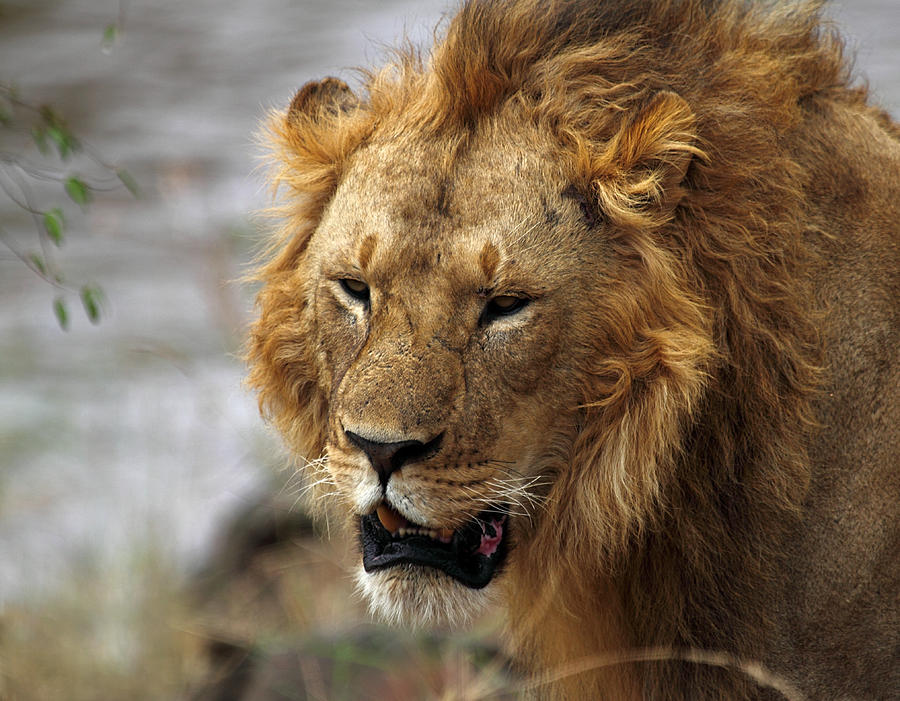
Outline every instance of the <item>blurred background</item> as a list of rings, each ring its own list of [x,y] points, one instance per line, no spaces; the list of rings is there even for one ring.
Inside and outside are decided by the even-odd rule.
[[[497,620],[490,617],[469,634],[416,636],[368,625],[363,607],[352,596],[346,546],[336,536],[322,544],[296,502],[300,487],[277,443],[258,417],[255,401],[242,387],[241,338],[252,311],[253,288],[237,284],[264,236],[265,225],[252,214],[269,203],[252,134],[268,108],[285,106],[300,84],[330,74],[357,83],[352,67],[380,62],[383,48],[405,37],[427,45],[450,0],[0,0],[0,699],[496,698],[499,689],[510,689],[510,674],[496,648]],[[856,73],[870,82],[874,101],[900,115],[900,3],[894,0],[849,0],[828,5],[857,57]]]

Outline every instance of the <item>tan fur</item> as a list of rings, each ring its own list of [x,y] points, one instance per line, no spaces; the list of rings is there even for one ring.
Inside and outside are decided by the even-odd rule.
[[[461,622],[498,597],[507,606],[511,648],[539,682],[537,695],[552,698],[757,699],[782,697],[763,676],[703,661],[707,653],[762,666],[813,699],[900,697],[898,581],[900,474],[900,313],[900,129],[849,82],[840,42],[819,20],[818,2],[760,3],[718,0],[469,0],[450,24],[426,63],[410,52],[367,78],[362,98],[334,78],[304,86],[286,113],[272,115],[268,131],[283,224],[260,265],[259,313],[249,344],[250,381],[262,408],[297,455],[313,459],[314,505],[346,516],[350,526],[384,497],[375,472],[343,431],[365,432],[383,441],[443,439],[438,453],[393,473],[385,496],[422,526],[456,528],[493,501],[509,505],[512,546],[505,569],[481,592],[472,592],[440,573],[407,566],[360,578],[377,612],[403,622]],[[483,323],[484,304],[501,295],[524,295],[533,300],[517,314]],[[670,660],[577,666],[603,655],[635,660],[642,650],[672,650]],[[369,284],[369,306],[348,299],[338,282],[349,277]]]

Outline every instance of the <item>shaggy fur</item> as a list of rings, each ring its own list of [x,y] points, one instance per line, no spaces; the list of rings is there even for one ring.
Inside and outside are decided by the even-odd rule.
[[[724,653],[732,660],[760,663],[811,699],[900,697],[898,582],[900,471],[900,314],[900,129],[850,82],[840,40],[819,19],[819,3],[698,0],[468,0],[426,61],[406,50],[386,69],[367,75],[361,98],[333,78],[304,86],[286,112],[272,116],[268,131],[283,222],[260,266],[259,318],[251,331],[249,384],[259,393],[260,406],[299,456],[327,456],[310,480],[337,494],[318,503],[351,516],[373,510],[382,496],[372,469],[341,437],[350,421],[386,436],[426,440],[445,431],[441,453],[392,477],[386,498],[406,502],[421,524],[454,527],[499,497],[512,508],[513,550],[496,584],[508,609],[511,647],[525,668],[553,679],[538,695],[562,698],[741,699],[782,698],[769,686],[735,668],[686,659],[688,650]],[[437,574],[398,573],[364,584],[381,612],[469,609],[463,588]],[[532,298],[524,312],[488,329],[478,324],[479,303],[503,292]],[[353,306],[334,285],[351,274],[371,286],[370,307]],[[610,653],[663,649],[669,660],[601,666]]]

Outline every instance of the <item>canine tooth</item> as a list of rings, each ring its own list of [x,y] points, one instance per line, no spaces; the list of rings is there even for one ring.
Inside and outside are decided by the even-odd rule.
[[[383,527],[393,534],[397,532],[402,527],[406,525],[407,521],[386,504],[380,504],[376,510],[377,515]]]

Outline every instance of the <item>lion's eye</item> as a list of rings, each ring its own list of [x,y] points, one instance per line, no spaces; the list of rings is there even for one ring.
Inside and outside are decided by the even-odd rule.
[[[370,298],[370,291],[368,285],[361,281],[351,278],[344,278],[339,280],[342,289],[351,297],[356,300],[363,302],[368,302]]]
[[[484,309],[482,316],[482,321],[487,322],[500,317],[511,316],[525,307],[531,301],[526,297],[522,297],[511,295],[500,295],[489,300]]]

